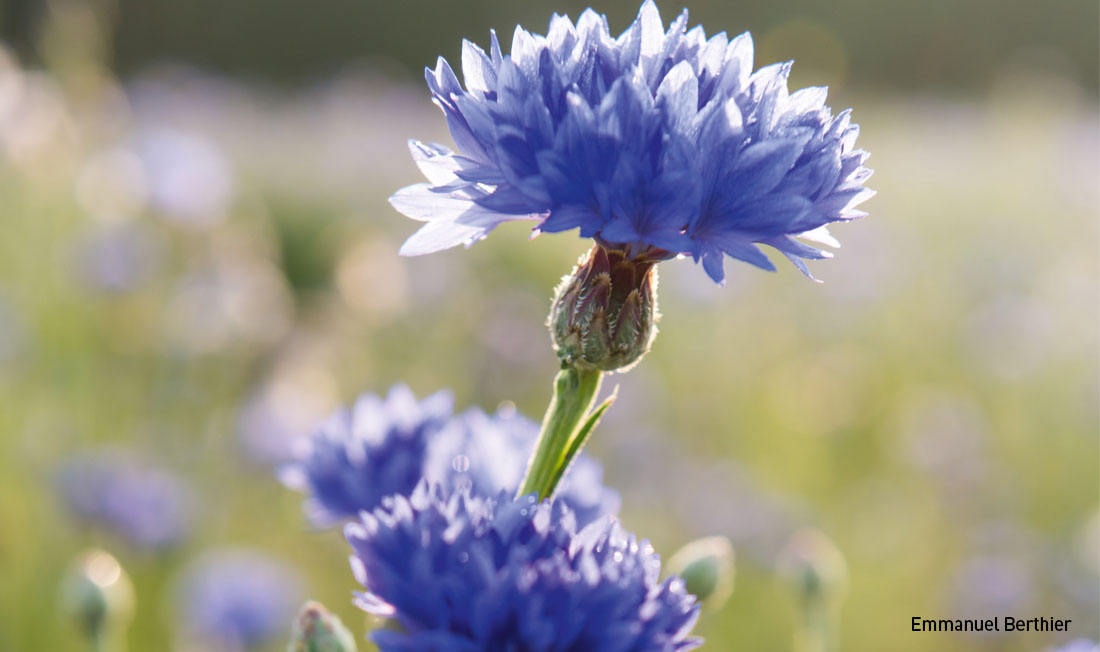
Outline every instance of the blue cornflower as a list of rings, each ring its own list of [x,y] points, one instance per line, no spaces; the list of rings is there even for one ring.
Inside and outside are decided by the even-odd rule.
[[[456,488],[471,488],[474,495],[495,496],[502,492],[514,493],[518,488],[539,433],[539,425],[510,408],[502,409],[491,416],[476,408],[470,408],[449,422],[430,444],[424,474],[429,482],[442,484],[447,491]],[[603,486],[603,466],[593,458],[582,454],[577,456],[555,493],[555,500],[563,501],[574,513],[577,523],[582,527],[603,516],[618,514],[621,502],[618,492]]]
[[[533,495],[513,501],[506,492],[491,500],[459,491],[444,499],[441,489],[422,483],[410,497],[389,497],[381,508],[344,528],[354,553],[351,559],[356,578],[368,591],[357,596],[357,604],[367,612],[393,618],[402,631],[378,630],[370,636],[383,652],[478,652],[486,650],[523,650],[527,652],[675,652],[694,648],[701,642],[689,635],[699,609],[678,578],[659,581],[660,561],[650,545],[622,531],[614,519],[602,519],[576,534],[572,515],[562,503],[537,503]]]
[[[299,575],[290,567],[257,551],[242,549],[230,549],[209,553],[195,562],[185,571],[181,586],[181,615],[186,628],[192,636],[226,650],[251,650],[288,633],[290,621],[302,597],[302,584]]]
[[[444,426],[452,414],[453,398],[449,392],[439,392],[419,401],[406,385],[395,385],[384,400],[370,393],[359,397],[350,410],[342,409],[322,424],[310,439],[310,451],[303,459],[284,468],[282,478],[287,485],[311,493],[306,505],[307,516],[317,525],[328,525],[379,505],[383,497],[396,493],[409,493],[421,478],[429,438]]]
[[[190,532],[195,504],[194,494],[183,480],[174,474],[123,454],[102,453],[75,457],[62,466],[56,477],[60,495],[69,510],[80,520],[100,525],[119,535],[131,544],[140,548],[153,549],[165,548],[180,542]]]
[[[491,416],[474,407],[457,416],[451,416],[453,399],[449,392],[439,392],[419,402],[405,385],[395,385],[385,400],[369,394],[359,397],[351,411],[342,410],[321,425],[310,440],[309,452],[300,460],[283,468],[282,478],[287,485],[311,493],[305,507],[310,520],[321,527],[378,507],[384,497],[394,494],[409,495],[421,479],[451,487],[470,488],[475,495],[493,496],[502,491],[516,492],[538,435],[538,425],[507,408]],[[594,460],[581,454],[563,480],[559,496],[577,515],[578,521],[584,525],[601,516],[617,514],[620,503],[619,494],[602,486],[602,466]]]
[[[874,193],[862,187],[871,172],[862,166],[869,154],[854,147],[859,128],[849,122],[849,110],[834,116],[825,103],[827,88],[811,87],[789,94],[787,84],[791,63],[770,65],[752,72],[753,44],[748,32],[730,40],[723,32],[708,39],[700,26],[687,30],[686,10],[665,31],[655,3],[646,0],[633,24],[617,38],[610,36],[607,18],[587,9],[575,25],[566,17],[554,15],[545,38],[517,27],[507,56],[492,32],[489,54],[465,40],[462,55],[465,90],[444,59],[425,75],[435,102],[443,110],[458,152],[437,144],[409,143],[414,158],[429,181],[402,189],[389,200],[402,214],[427,223],[402,246],[402,254],[417,255],[475,242],[503,221],[534,220],[536,233],[579,229],[580,235],[635,260],[657,261],[690,254],[715,281],[722,282],[725,254],[771,271],[775,267],[755,245],[774,246],[809,276],[802,258],[829,258],[827,253],[798,241],[795,237],[836,246],[824,225],[864,215],[853,208]]]

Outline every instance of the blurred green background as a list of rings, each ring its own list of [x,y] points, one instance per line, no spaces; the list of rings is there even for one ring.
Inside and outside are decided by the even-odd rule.
[[[79,650],[77,631],[59,612],[58,585],[70,561],[89,544],[109,548],[133,577],[138,601],[129,650],[204,649],[181,633],[173,597],[179,570],[208,547],[249,544],[296,566],[313,596],[334,609],[361,636],[367,622],[349,602],[353,582],[340,533],[308,531],[300,511],[301,496],[281,487],[270,470],[289,445],[338,405],[403,380],[421,396],[449,386],[461,407],[511,402],[534,419],[544,410],[555,363],[543,325],[552,287],[586,246],[570,234],[528,240],[525,226],[512,224],[471,249],[400,259],[396,248],[417,227],[386,205],[390,192],[420,179],[404,148],[407,137],[450,142],[418,75],[440,53],[456,64],[462,36],[483,43],[494,26],[506,42],[516,22],[541,33],[554,10],[576,16],[584,3],[451,2],[132,0],[85,2],[6,0],[0,9],[0,183],[0,483],[0,651]],[[753,31],[760,64],[795,58],[792,86],[830,84],[833,108],[853,106],[879,195],[864,206],[872,216],[833,230],[844,245],[834,260],[814,264],[819,286],[785,266],[775,275],[729,262],[727,287],[717,288],[688,260],[661,265],[661,332],[651,355],[630,373],[607,378],[621,396],[590,445],[624,498],[623,521],[666,555],[696,536],[726,534],[738,550],[738,583],[731,602],[697,627],[711,650],[793,650],[799,599],[774,570],[779,551],[794,532],[810,525],[829,535],[847,559],[849,579],[842,615],[843,651],[1039,650],[1072,637],[1098,637],[1100,602],[1098,239],[1097,5],[1096,1],[702,2],[689,5],[708,33]],[[169,554],[142,552],[70,521],[53,488],[56,469],[73,454],[106,446],[131,449],[186,477],[199,499],[194,534]],[[909,619],[1005,616],[1073,618],[1071,634],[912,634]],[[637,6],[604,3],[614,34],[626,27]],[[666,21],[681,6],[664,3]]]

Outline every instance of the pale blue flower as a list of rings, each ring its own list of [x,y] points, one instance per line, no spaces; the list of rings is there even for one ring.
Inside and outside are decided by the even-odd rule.
[[[587,9],[576,23],[555,14],[544,38],[517,27],[507,56],[493,33],[489,53],[465,40],[461,59],[465,89],[442,57],[426,77],[435,102],[443,110],[457,149],[411,141],[412,155],[429,182],[403,188],[390,201],[403,214],[427,223],[401,247],[405,255],[425,254],[482,239],[502,221],[532,220],[536,233],[579,229],[579,234],[635,259],[660,260],[690,254],[716,282],[724,279],[723,260],[726,255],[766,269],[775,268],[755,245],[766,244],[780,251],[808,276],[803,258],[824,258],[830,255],[795,238],[837,246],[824,226],[864,215],[854,207],[874,193],[862,187],[871,172],[862,166],[868,154],[854,146],[859,128],[850,123],[848,110],[835,116],[825,104],[826,88],[812,87],[789,94],[787,84],[791,63],[775,64],[753,71],[753,43],[747,32],[731,40],[722,32],[708,39],[700,26],[688,30],[686,10],[665,30],[655,3],[646,0],[633,24],[617,38],[611,37],[606,17]]]
[[[184,480],[175,474],[125,454],[110,451],[72,457],[61,468],[56,477],[58,489],[67,508],[79,520],[102,527],[120,536],[129,543],[139,548],[154,549],[166,548],[179,543],[191,532],[195,509],[195,496]]]
[[[225,650],[240,651],[256,649],[273,640],[289,635],[291,619],[302,597],[302,582],[297,572],[289,566],[258,551],[243,549],[225,549],[208,553],[186,569],[181,584],[181,612],[184,628],[194,637]]]

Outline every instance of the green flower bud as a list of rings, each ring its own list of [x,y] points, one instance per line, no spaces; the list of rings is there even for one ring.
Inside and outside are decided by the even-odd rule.
[[[608,249],[597,243],[578,263],[570,275],[563,278],[557,289],[548,322],[557,354],[566,365],[582,364],[604,371],[626,370],[648,352],[657,332],[656,323],[658,319],[656,261],[645,259],[628,259],[622,251]]]
[[[337,616],[331,613],[320,603],[308,600],[302,607],[293,626],[291,639],[287,647],[287,652],[356,652],[357,647],[353,636]]]
[[[780,555],[779,564],[781,571],[797,585],[799,591],[806,600],[824,600],[842,597],[847,585],[847,567],[843,556],[837,547],[821,531],[807,529],[795,533],[791,538]]]
[[[63,579],[61,590],[62,607],[76,618],[81,628],[88,637],[95,640],[101,640],[112,626],[121,629],[128,623],[133,614],[134,602],[134,593],[131,581],[117,560],[105,551],[93,549],[81,554]]]
[[[673,555],[667,565],[669,572],[678,575],[684,580],[687,591],[697,597],[705,609],[712,611],[720,609],[728,600],[733,591],[735,571],[735,556],[733,548],[729,540],[721,535],[699,539],[688,543]]]
[[[801,599],[802,615],[800,627],[795,631],[795,649],[800,652],[832,652],[839,649],[839,616],[840,606],[846,590],[848,577],[846,563],[839,549],[823,534],[817,530],[807,529],[793,535],[781,553],[778,562],[780,572],[793,583]]]

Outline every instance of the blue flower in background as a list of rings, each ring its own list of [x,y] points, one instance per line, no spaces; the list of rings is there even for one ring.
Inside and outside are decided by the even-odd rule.
[[[178,543],[190,533],[196,503],[192,491],[180,477],[124,454],[102,453],[71,458],[59,471],[56,476],[58,490],[68,509],[80,520],[99,525],[119,535],[132,545],[148,549],[165,548]]]
[[[491,416],[474,407],[452,418],[452,395],[442,391],[418,402],[408,387],[396,384],[384,400],[368,393],[358,399],[351,411],[342,410],[321,425],[310,440],[310,450],[301,460],[284,467],[281,476],[286,485],[312,494],[306,504],[308,518],[321,527],[378,507],[386,495],[409,495],[422,479],[448,488],[470,488],[475,495],[493,496],[502,491],[516,491],[538,434],[538,425],[508,409]],[[602,486],[602,465],[590,458],[580,454],[563,480],[558,496],[575,512],[579,523],[586,524],[601,516],[617,514],[621,502],[618,493]]]
[[[302,461],[288,465],[283,469],[282,478],[286,485],[312,494],[305,505],[311,522],[323,526],[374,508],[389,494],[410,492],[421,479],[429,436],[443,427],[452,414],[453,398],[449,392],[439,392],[419,402],[407,386],[395,385],[384,400],[369,393],[358,398],[350,410],[340,410],[319,427],[310,440],[310,450]]]
[[[1085,639],[1078,639],[1057,648],[1051,648],[1051,652],[1100,652],[1100,645],[1092,641]]]
[[[518,488],[539,433],[539,425],[507,407],[490,416],[476,408],[471,408],[450,421],[429,446],[424,476],[429,482],[442,484],[447,495],[454,489],[471,488],[474,495],[495,496],[502,492],[514,493]],[[582,454],[575,459],[555,494],[555,499],[563,502],[573,511],[580,528],[603,516],[617,514],[622,503],[618,492],[603,486],[603,466],[594,459]]]
[[[489,54],[465,40],[461,57],[465,89],[443,58],[425,75],[435,102],[443,110],[458,152],[437,144],[410,142],[413,157],[429,181],[399,190],[390,201],[399,212],[427,223],[402,246],[402,254],[419,255],[477,241],[503,221],[535,220],[535,232],[558,232],[578,228],[581,236],[640,261],[691,255],[715,281],[722,282],[724,255],[770,270],[775,268],[755,245],[774,246],[809,276],[804,259],[830,256],[794,238],[837,246],[824,226],[864,215],[853,208],[874,193],[862,187],[871,172],[862,166],[869,154],[854,147],[859,127],[850,123],[848,110],[835,116],[825,104],[827,89],[813,86],[790,94],[786,86],[791,64],[775,64],[753,71],[753,44],[748,32],[730,41],[724,32],[707,39],[701,26],[687,30],[686,10],[665,31],[655,3],[646,0],[633,24],[618,39],[610,36],[606,18],[588,9],[575,24],[555,14],[545,38],[516,27],[509,56],[503,55],[494,32]]]
[[[446,500],[438,487],[431,491],[423,484],[408,498],[397,496],[386,500],[383,507],[346,526],[345,533],[353,549],[352,566],[357,580],[368,590],[357,597],[357,604],[369,613],[394,618],[402,631],[377,630],[370,636],[383,652],[472,652],[486,650],[523,650],[527,652],[581,652],[602,651],[673,652],[695,648],[701,641],[689,636],[699,609],[677,577],[659,583],[660,561],[650,545],[622,531],[614,519],[604,519],[575,534],[572,513],[560,503],[536,503],[533,495],[513,501],[507,492],[492,500],[457,491]]]
[[[185,627],[193,637],[227,650],[252,650],[276,638],[289,634],[289,624],[303,595],[301,580],[292,568],[257,551],[231,549],[209,553],[195,562],[185,571],[180,588],[180,609]]]

